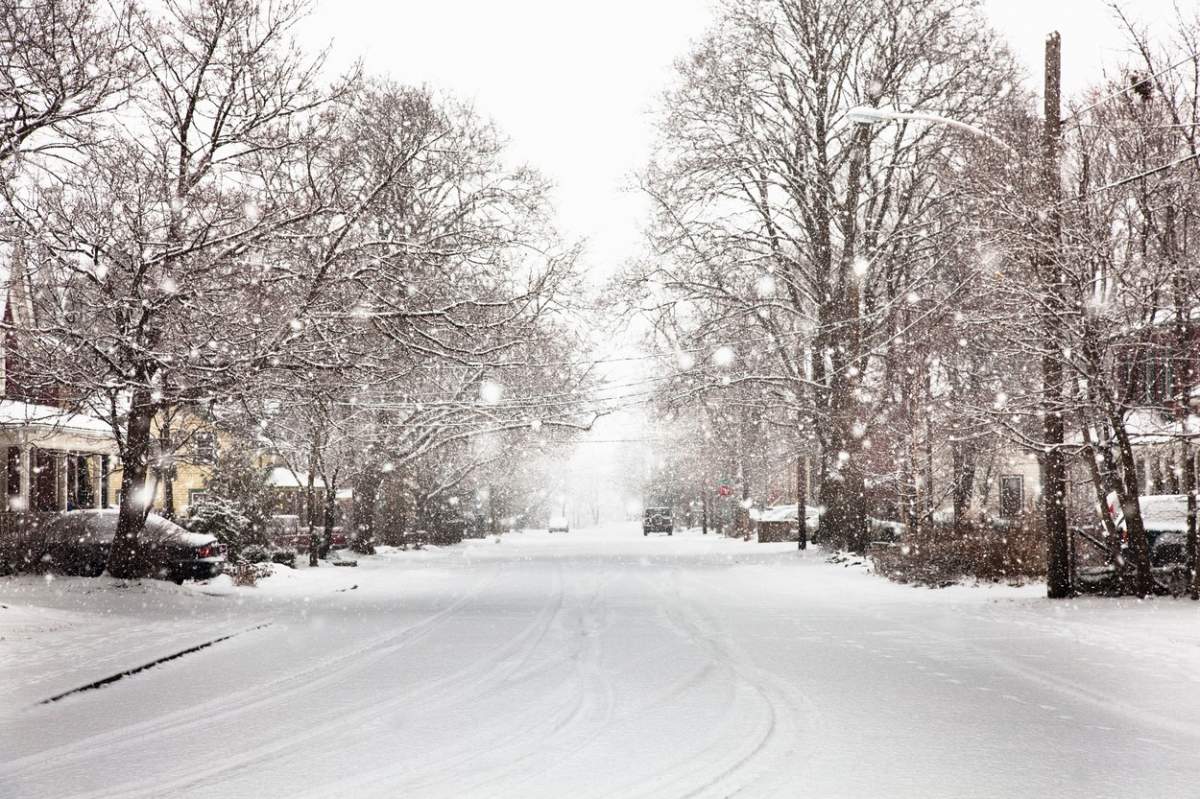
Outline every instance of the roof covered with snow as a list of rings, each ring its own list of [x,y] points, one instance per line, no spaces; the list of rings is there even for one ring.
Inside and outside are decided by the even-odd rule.
[[[69,412],[57,407],[5,399],[0,401],[0,430],[16,431],[21,439],[45,448],[107,454],[115,454],[116,446],[111,427],[104,420],[86,414]]]
[[[306,489],[308,484],[308,472],[295,472],[287,467],[277,466],[271,469],[267,479],[268,486],[279,488]],[[323,480],[319,477],[313,477],[313,487],[320,489],[326,488]]]

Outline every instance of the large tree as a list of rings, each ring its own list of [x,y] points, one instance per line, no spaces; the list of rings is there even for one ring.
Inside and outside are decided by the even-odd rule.
[[[941,179],[962,138],[950,128],[918,123],[873,128],[852,123],[846,111],[860,105],[933,110],[966,122],[979,122],[1003,102],[1014,71],[1011,61],[970,0],[854,0],[850,2],[777,0],[768,3],[726,2],[718,25],[679,66],[679,85],[668,96],[658,152],[644,182],[659,209],[652,239],[662,258],[640,280],[664,288],[666,297],[698,307],[697,318],[722,321],[738,315],[757,330],[758,349],[772,361],[768,372],[748,375],[787,385],[793,414],[818,437],[822,463],[822,496],[833,541],[856,548],[865,546],[867,452],[863,446],[877,417],[882,359],[894,341],[897,316],[913,303],[938,294],[944,260],[937,222],[951,189]]]

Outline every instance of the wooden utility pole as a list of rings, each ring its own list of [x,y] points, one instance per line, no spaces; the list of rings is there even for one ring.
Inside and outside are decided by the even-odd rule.
[[[1061,259],[1061,223],[1059,207],[1061,196],[1060,159],[1061,139],[1061,36],[1053,31],[1046,40],[1045,57],[1043,160],[1044,199],[1046,207],[1039,260],[1043,287],[1047,294],[1044,351],[1042,361],[1043,396],[1043,425],[1042,498],[1048,547],[1047,594],[1049,598],[1065,598],[1072,595],[1069,539],[1066,515],[1066,465],[1063,450],[1064,443],[1062,337],[1062,314],[1065,308]]]
[[[1192,353],[1193,336],[1187,310],[1190,305],[1184,271],[1178,257],[1179,253],[1176,230],[1178,193],[1173,186],[1163,216],[1163,240],[1170,271],[1173,277],[1173,303],[1175,307],[1175,351],[1173,366],[1179,388],[1176,417],[1180,429],[1179,452],[1182,482],[1179,490],[1187,496],[1185,561],[1188,578],[1188,592],[1192,600],[1200,600],[1200,576],[1197,572],[1197,554],[1200,544],[1197,534],[1197,489],[1196,456],[1189,438],[1190,394],[1195,378]]]

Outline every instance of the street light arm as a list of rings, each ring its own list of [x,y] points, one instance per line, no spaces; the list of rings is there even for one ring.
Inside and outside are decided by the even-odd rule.
[[[1015,149],[1002,139],[976,126],[931,112],[921,111],[904,112],[892,109],[885,109],[867,106],[857,106],[847,111],[846,117],[855,124],[873,125],[891,121],[919,121],[945,125],[963,130],[979,137],[986,138],[1012,155],[1019,155]]]

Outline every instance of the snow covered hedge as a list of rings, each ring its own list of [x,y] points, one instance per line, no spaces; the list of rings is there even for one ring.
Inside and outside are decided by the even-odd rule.
[[[1035,519],[1026,518],[1019,522],[1003,528],[977,523],[959,525],[957,532],[952,525],[936,525],[924,528],[901,543],[873,546],[869,553],[876,571],[898,582],[919,584],[937,587],[956,583],[965,579],[1017,583],[1044,578],[1046,571],[1046,544],[1044,534]]]

